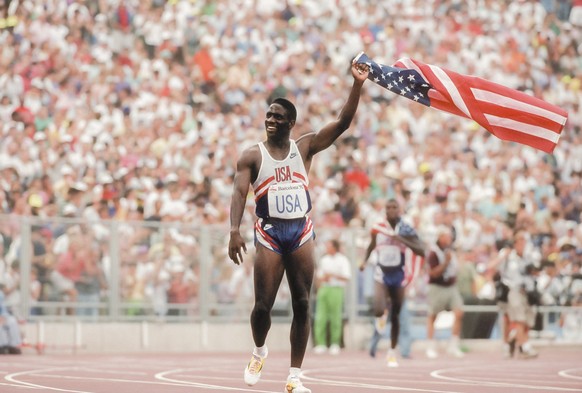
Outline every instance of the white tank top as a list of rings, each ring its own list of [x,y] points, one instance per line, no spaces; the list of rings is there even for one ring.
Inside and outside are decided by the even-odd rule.
[[[261,164],[257,178],[252,185],[255,193],[256,215],[261,218],[294,219],[304,217],[311,209],[311,202],[308,187],[309,183],[307,173],[300,153],[294,140],[290,140],[289,154],[282,160],[275,160],[271,156],[262,142],[258,144],[261,154]]]

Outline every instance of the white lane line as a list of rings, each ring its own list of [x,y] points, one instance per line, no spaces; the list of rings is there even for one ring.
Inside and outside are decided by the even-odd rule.
[[[467,367],[465,368],[454,368],[435,370],[429,374],[434,378],[455,382],[461,382],[474,384],[475,386],[504,387],[514,389],[528,389],[550,391],[559,391],[580,392],[580,389],[556,387],[554,386],[550,386],[530,385],[514,383],[507,383],[491,381],[484,381],[480,380],[476,381],[471,379],[464,378],[450,377],[441,374],[448,372],[462,371],[479,370],[483,370],[483,367]]]
[[[24,389],[39,389],[37,388],[27,386],[17,385],[13,384],[5,383],[0,382],[0,386],[6,386],[19,388]]]
[[[378,390],[399,391],[418,392],[435,393],[459,393],[456,391],[446,390],[440,390],[416,388],[410,388],[399,386],[391,386],[371,384],[366,383],[344,382],[328,379],[312,377],[306,374],[310,374],[319,370],[304,370],[302,373],[302,379],[305,381],[311,381],[319,384],[331,386],[351,387],[353,388]],[[325,371],[329,371],[329,369],[325,369]]]
[[[159,385],[172,386],[191,386],[190,384],[184,383],[173,383],[154,381],[135,380],[114,378],[102,378],[82,376],[59,375],[53,374],[43,374],[48,372],[63,371],[67,370],[76,371],[80,371],[77,368],[65,367],[53,368],[33,370],[24,371],[7,375],[5,376],[5,380],[13,382],[15,386],[64,392],[79,393],[95,393],[90,391],[66,389],[17,380],[16,378],[27,375],[31,375],[43,378],[53,378],[61,380],[65,379],[72,380],[111,382],[133,384]]]
[[[67,392],[76,393],[93,393],[93,392],[74,390],[56,388],[17,380],[16,378],[27,375],[34,375],[40,372],[46,372],[61,371],[66,370],[71,368],[68,367],[64,368],[61,367],[57,368],[51,368],[35,370],[31,370],[23,371],[6,375],[4,379],[19,385],[20,386],[26,386],[36,388],[45,389],[53,391]]]
[[[274,391],[260,390],[249,388],[233,387],[200,383],[196,382],[192,382],[181,380],[176,379],[168,377],[168,375],[175,374],[179,374],[185,372],[191,371],[193,369],[175,369],[161,372],[155,374],[155,378],[164,381],[178,383],[196,387],[203,388],[218,390],[231,391],[247,392],[268,393],[279,393],[279,391]],[[195,377],[202,378],[199,375]]]
[[[570,375],[571,372],[578,371],[582,371],[582,368],[575,368],[571,369],[568,369],[559,371],[558,374],[560,376],[566,378],[574,379],[578,380],[582,380],[582,376],[572,375]]]

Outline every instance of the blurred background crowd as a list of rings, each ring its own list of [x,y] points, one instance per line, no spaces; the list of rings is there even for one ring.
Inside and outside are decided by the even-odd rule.
[[[33,265],[30,288],[33,299],[99,300],[107,292],[110,267],[111,220],[115,220],[120,252],[121,294],[126,302],[150,300],[159,315],[184,310],[169,310],[167,305],[197,302],[200,262],[196,232],[206,225],[228,228],[230,194],[236,159],[244,148],[264,139],[264,114],[270,98],[283,95],[295,102],[299,112],[294,138],[317,129],[337,116],[350,88],[349,63],[361,51],[379,63],[390,64],[405,56],[521,90],[568,110],[569,119],[553,155],[497,139],[474,123],[400,98],[367,82],[354,125],[339,142],[316,158],[311,171],[310,191],[315,202],[311,216],[317,228],[362,228],[362,254],[368,229],[381,216],[387,198],[397,198],[405,216],[427,243],[433,242],[439,224],[454,228],[468,295],[492,299],[490,261],[519,228],[529,233],[529,253],[537,263],[544,304],[567,305],[581,301],[582,286],[575,284],[580,271],[582,247],[582,2],[577,0],[432,0],[428,1],[302,0],[233,0],[226,2],[207,0],[46,0],[4,1],[0,23],[0,256],[0,277],[9,302],[18,302],[22,216],[39,218],[31,230]],[[230,303],[253,295],[250,280],[251,262],[239,268],[226,261],[224,235],[217,235],[213,246],[212,290],[219,302]],[[243,227],[252,230],[253,197],[249,198]],[[180,223],[163,231],[148,224]]]

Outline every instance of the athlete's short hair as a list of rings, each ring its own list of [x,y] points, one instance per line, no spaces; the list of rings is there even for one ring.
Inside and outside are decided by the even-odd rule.
[[[297,112],[296,108],[292,102],[284,98],[280,97],[281,98],[276,98],[272,103],[281,105],[287,112],[288,118],[289,120],[296,121],[297,116]]]

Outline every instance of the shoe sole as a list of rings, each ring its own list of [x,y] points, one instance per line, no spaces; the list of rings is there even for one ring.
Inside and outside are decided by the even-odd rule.
[[[247,379],[247,370],[249,370],[245,368],[244,379],[245,384],[246,384],[249,386],[254,386],[260,379],[261,375],[260,371],[255,381],[253,381],[249,382]]]

